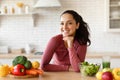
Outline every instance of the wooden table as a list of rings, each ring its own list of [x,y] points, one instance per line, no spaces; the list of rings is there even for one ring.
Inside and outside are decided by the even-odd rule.
[[[80,73],[72,72],[44,72],[44,75],[40,76],[36,78],[32,78],[22,79],[11,78],[7,76],[8,77],[0,78],[0,80],[98,80],[94,77],[85,77],[85,79],[82,79],[81,74]]]

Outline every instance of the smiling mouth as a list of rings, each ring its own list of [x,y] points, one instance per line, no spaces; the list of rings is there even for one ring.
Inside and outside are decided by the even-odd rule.
[[[69,33],[68,29],[67,31],[65,30],[64,30],[61,32],[65,33]]]
[[[66,34],[70,33],[67,31],[63,31],[62,33],[66,35]]]

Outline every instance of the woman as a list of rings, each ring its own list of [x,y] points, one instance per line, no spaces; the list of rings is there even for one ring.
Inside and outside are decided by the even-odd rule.
[[[60,26],[61,34],[55,36],[51,38],[44,52],[41,63],[41,68],[45,71],[67,71],[74,70],[76,72],[80,72],[78,63],[80,63],[84,61],[85,59],[87,47],[87,45],[90,45],[91,41],[90,42],[89,35],[88,26],[83,20],[81,16],[76,12],[72,10],[68,10],[64,12],[63,12],[61,16],[61,22]],[[54,59],[53,63],[50,63],[52,58]]]

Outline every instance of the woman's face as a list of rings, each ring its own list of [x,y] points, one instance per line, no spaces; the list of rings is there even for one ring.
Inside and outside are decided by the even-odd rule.
[[[72,15],[67,13],[66,13],[62,15],[61,18],[61,25],[60,29],[62,34],[64,37],[67,36],[74,36],[76,31],[77,28],[78,30],[79,26],[79,22],[77,25],[76,22]]]

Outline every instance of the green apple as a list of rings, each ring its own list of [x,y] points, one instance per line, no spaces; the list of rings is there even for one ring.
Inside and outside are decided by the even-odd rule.
[[[105,68],[101,71],[104,72],[109,72],[107,71],[112,72],[112,69],[110,68]]]

